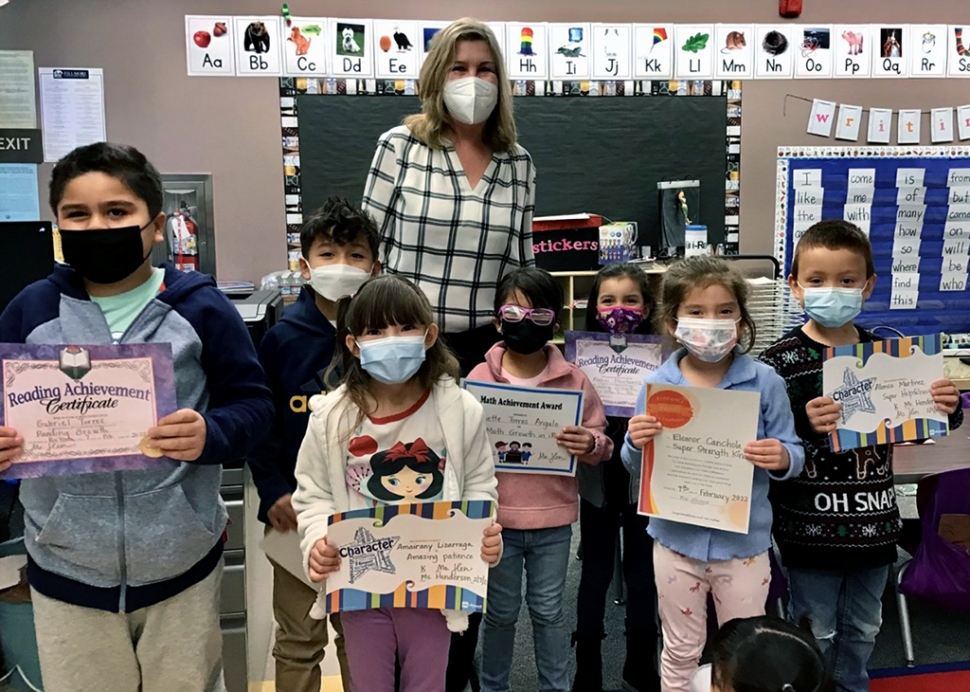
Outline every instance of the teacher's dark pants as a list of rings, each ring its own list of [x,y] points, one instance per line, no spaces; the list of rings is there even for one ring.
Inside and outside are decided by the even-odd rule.
[[[491,323],[467,331],[446,333],[442,335],[445,342],[459,359],[462,377],[466,377],[473,368],[485,360],[485,355],[490,348],[501,339],[501,335]]]

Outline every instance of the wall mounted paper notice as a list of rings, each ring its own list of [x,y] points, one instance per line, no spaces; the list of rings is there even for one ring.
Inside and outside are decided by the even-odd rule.
[[[933,143],[947,143],[953,141],[953,120],[954,112],[952,108],[936,108],[931,111],[930,125],[931,129],[931,138]]]
[[[636,24],[633,29],[634,37],[634,78],[659,79],[669,79],[673,77],[674,52],[674,32],[673,25],[667,24]]]
[[[947,63],[948,35],[947,25],[924,24],[909,26],[912,48],[909,52],[909,74],[913,77],[942,77],[946,76]]]
[[[550,52],[550,77],[555,80],[582,80],[589,79],[592,52],[591,41],[590,25],[581,23],[548,24]]]
[[[838,121],[835,135],[836,139],[852,141],[857,141],[858,139],[862,116],[862,107],[843,104],[839,104]]]
[[[836,452],[862,447],[945,436],[949,433],[947,416],[938,411],[930,393],[931,383],[944,378],[944,365],[940,334],[926,336],[895,339],[825,349],[823,368],[823,392],[842,406],[841,417],[836,431],[830,435],[830,448]]]
[[[473,501],[385,505],[335,514],[329,518],[328,543],[336,547],[341,558],[341,567],[326,578],[326,613],[382,608],[408,608],[460,610],[470,612],[485,612],[489,566],[480,557],[483,533],[493,522],[495,502],[477,500]]]
[[[743,457],[743,448],[756,438],[760,411],[760,394],[755,392],[647,384],[646,413],[657,418],[664,428],[644,449],[638,508],[640,514],[667,520],[739,533],[748,533],[754,465]]]
[[[234,45],[234,22],[232,16],[186,15],[185,20],[187,75],[192,76],[235,76]]]
[[[686,80],[711,79],[714,74],[714,60],[715,50],[714,25],[674,25],[675,69],[675,78]]]
[[[749,79],[753,77],[754,69],[754,50],[755,44],[752,25],[719,24],[715,26],[715,43],[718,53],[715,57],[715,74],[718,79]]]
[[[809,115],[809,119],[807,131],[810,134],[825,137],[830,136],[834,119],[836,103],[835,102],[813,99],[812,107]]]
[[[36,98],[33,53],[29,51],[16,51],[0,50],[0,128],[36,129]]]
[[[374,43],[373,38],[374,26],[370,19],[338,19],[330,18],[327,30],[329,34],[327,44],[330,51],[331,76],[365,78],[373,77],[374,72]]]
[[[921,114],[918,109],[908,109],[898,111],[898,123],[897,142],[900,144],[919,144],[920,140]]]
[[[630,24],[593,24],[591,29],[593,34],[592,49],[592,78],[603,80],[617,80],[630,79],[632,75],[632,33]]]
[[[811,26],[799,27],[795,38],[800,41],[801,48],[799,53],[795,55],[795,78],[828,78],[832,76],[834,51],[832,30],[832,26]]]
[[[374,32],[377,42],[375,53],[375,67],[377,79],[417,79],[422,53],[419,29],[417,22],[387,20],[374,20]]]
[[[870,27],[866,25],[835,25],[833,29],[833,36],[835,51],[834,73],[835,77],[868,77],[871,72],[871,55],[875,52],[870,35]]]
[[[794,54],[799,50],[798,45],[801,37],[796,38],[795,34],[801,32],[794,27],[783,25],[755,25],[755,77],[761,79],[784,79],[791,78],[793,74]]]
[[[659,336],[631,334],[613,336],[602,332],[566,331],[565,336],[565,351],[567,360],[577,365],[587,376],[603,403],[607,416],[633,417],[635,404],[645,377],[659,368],[663,359],[661,340]]]
[[[327,74],[328,46],[327,17],[292,17],[289,26],[284,22],[280,22],[281,30],[280,43],[283,54],[283,75],[288,76],[323,76]]]
[[[867,141],[871,144],[889,144],[891,136],[892,118],[893,111],[890,109],[870,108]]]
[[[509,78],[515,80],[542,80],[546,78],[547,72],[548,43],[547,38],[547,26],[541,22],[532,23],[510,22],[506,24],[506,46],[505,57],[508,69]]]
[[[32,221],[41,220],[37,171],[37,164],[0,164],[0,222],[9,221]]]
[[[877,44],[873,47],[872,56],[873,63],[872,70],[872,76],[897,78],[907,76],[909,52],[914,49],[909,37],[909,29],[908,25],[891,24],[889,25],[873,25],[870,29],[870,38]]]
[[[39,69],[41,111],[45,162],[55,162],[79,146],[107,140],[104,103],[104,79],[103,70],[99,68],[43,68]]]
[[[466,380],[463,387],[484,406],[487,433],[493,447],[496,470],[517,473],[541,473],[573,476],[576,471],[576,459],[557,443],[555,437],[565,425],[577,426],[582,424],[583,392],[576,390],[526,388],[503,384]]]

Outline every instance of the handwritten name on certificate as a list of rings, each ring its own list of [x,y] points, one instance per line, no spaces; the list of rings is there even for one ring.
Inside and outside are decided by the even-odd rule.
[[[326,579],[326,612],[332,612],[385,608],[424,608],[484,612],[487,593],[488,565],[481,558],[481,546],[484,530],[494,522],[495,502],[475,501],[386,505],[336,514],[329,518],[328,543],[338,548],[342,565]]]
[[[830,448],[837,452],[868,446],[945,436],[949,434],[948,417],[937,409],[930,393],[931,383],[945,377],[941,335],[929,335],[826,348],[823,366],[823,392],[842,406],[840,419],[835,432],[830,434]]]
[[[2,425],[13,427],[24,439],[23,453],[0,478],[28,478],[52,475],[92,473],[153,467],[165,462],[147,444],[147,432],[161,418],[176,410],[175,380],[171,348],[169,344],[133,344],[99,346],[0,344],[0,388]]]
[[[754,466],[742,456],[745,444],[756,439],[760,409],[760,394],[756,392],[728,391],[720,389],[648,384],[646,412],[657,418],[664,429],[644,448],[638,513],[667,520],[739,533],[748,533]]]
[[[487,432],[493,448],[496,470],[515,473],[542,473],[574,476],[576,472],[576,459],[557,443],[555,436],[566,425],[582,425],[583,395],[582,390],[541,389],[466,380],[463,386],[484,406]]]
[[[661,337],[652,335],[629,334],[613,336],[607,333],[570,331],[565,333],[565,354],[568,361],[577,365],[588,378],[603,402],[606,414],[610,416],[632,417],[640,390],[646,376],[658,369],[663,361]]]

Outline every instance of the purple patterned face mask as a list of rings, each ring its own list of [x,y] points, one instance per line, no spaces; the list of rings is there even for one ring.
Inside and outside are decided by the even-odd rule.
[[[644,320],[643,308],[619,307],[599,308],[597,314],[597,320],[604,329],[612,334],[633,334]]]

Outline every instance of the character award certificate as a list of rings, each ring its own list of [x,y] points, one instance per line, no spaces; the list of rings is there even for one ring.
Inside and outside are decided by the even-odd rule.
[[[581,390],[541,389],[466,380],[463,386],[484,406],[487,434],[492,445],[496,471],[520,473],[541,473],[573,476],[576,472],[576,459],[557,443],[555,436],[566,425],[578,426],[582,424],[583,394]]]
[[[830,448],[836,452],[875,445],[945,436],[949,434],[948,416],[937,409],[930,392],[932,382],[945,378],[941,336],[937,334],[826,348],[823,366],[823,393],[842,406],[840,419],[835,432],[830,434]]]
[[[660,422],[664,429],[644,448],[638,513],[657,518],[738,533],[748,533],[754,467],[743,455],[743,448],[757,437],[761,395],[756,392],[648,384],[646,411]]]
[[[176,411],[175,378],[170,344],[141,344],[96,346],[0,344],[2,425],[14,428],[24,439],[23,453],[0,478],[29,478],[52,475],[92,473],[146,468],[169,462],[158,458],[161,454],[147,446],[146,432],[161,418]]]
[[[629,418],[633,416],[636,402],[646,376],[658,369],[663,361],[661,337],[652,335],[627,334],[623,335],[611,335],[606,333],[569,331],[565,333],[565,354],[568,361],[577,365],[589,379],[602,401],[607,415]]]
[[[331,613],[346,611],[385,608],[424,608],[484,612],[487,592],[488,566],[480,557],[484,530],[493,523],[495,503],[491,501],[469,501],[382,505],[373,508],[348,511],[330,516],[327,536],[329,545],[337,547],[341,560],[340,568],[326,578],[326,612]]]

